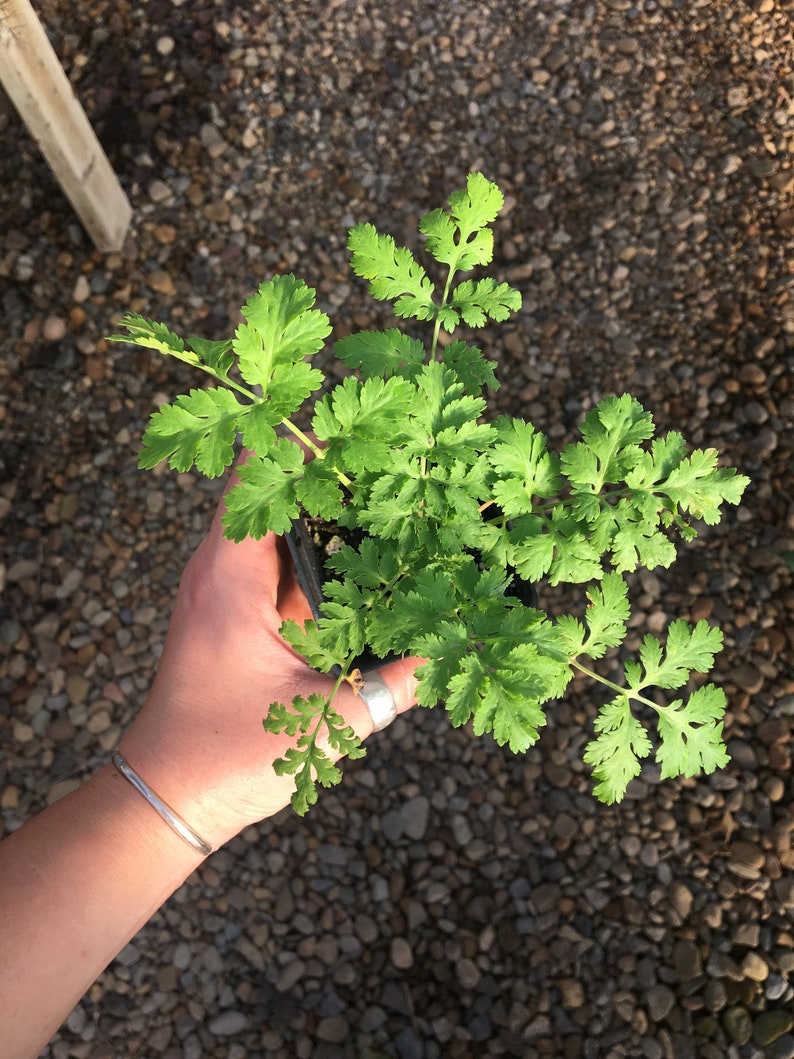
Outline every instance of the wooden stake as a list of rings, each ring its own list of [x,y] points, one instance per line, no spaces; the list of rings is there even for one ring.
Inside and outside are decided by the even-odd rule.
[[[0,80],[31,134],[35,139],[97,249],[104,252],[120,250],[131,219],[131,207],[64,72],[29,0],[0,0]]]

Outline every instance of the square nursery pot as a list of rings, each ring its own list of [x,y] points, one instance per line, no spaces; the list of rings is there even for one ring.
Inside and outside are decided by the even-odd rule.
[[[323,588],[328,576],[322,559],[334,538],[333,527],[327,527],[327,539],[324,544],[317,531],[317,520],[301,517],[292,521],[292,529],[284,535],[294,567],[296,579],[306,597],[315,621],[321,618],[320,606],[325,599]],[[507,593],[529,607],[538,608],[538,596],[535,585],[518,577],[512,570],[513,579]],[[358,668],[364,673],[396,660],[400,656],[392,655],[380,658],[366,650],[358,661]]]

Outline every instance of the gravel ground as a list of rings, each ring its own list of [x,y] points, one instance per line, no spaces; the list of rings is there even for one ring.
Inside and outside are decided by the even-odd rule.
[[[0,836],[72,788],[104,762],[150,685],[181,568],[206,528],[219,490],[189,474],[136,472],[138,438],[154,405],[192,379],[187,370],[103,341],[124,309],[140,311],[212,338],[230,333],[240,304],[273,271],[294,270],[318,289],[320,303],[344,331],[384,321],[346,267],[346,227],[365,219],[415,242],[414,224],[478,167],[506,190],[508,207],[498,225],[496,272],[526,292],[522,313],[484,338],[504,382],[496,405],[533,420],[560,445],[599,396],[630,389],[658,418],[753,477],[743,506],[705,534],[672,569],[637,579],[635,638],[675,616],[719,621],[727,638],[715,675],[728,694],[729,768],[707,779],[661,783],[649,767],[620,807],[597,805],[581,755],[596,703],[577,683],[536,746],[522,759],[450,726],[439,711],[399,720],[302,823],[289,812],[248,831],[208,860],[102,975],[44,1054],[52,1059],[317,1057],[597,1057],[743,1059],[794,1057],[794,872],[791,755],[794,702],[792,578],[781,554],[794,546],[794,384],[794,48],[792,0],[403,0],[300,0],[274,5],[96,0],[43,9],[57,49],[134,205],[135,222],[121,254],[94,252],[9,104],[0,102],[0,294],[5,335],[0,371]]]

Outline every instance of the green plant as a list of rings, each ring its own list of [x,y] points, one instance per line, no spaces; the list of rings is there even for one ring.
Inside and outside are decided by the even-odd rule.
[[[653,746],[633,707],[656,719],[659,741],[654,752],[663,778],[712,771],[729,761],[722,739],[723,691],[710,683],[662,705],[654,689],[683,689],[693,671],[708,672],[723,641],[718,628],[674,620],[664,643],[646,635],[620,686],[596,672],[591,664],[624,642],[630,611],[624,574],[639,568],[668,567],[676,556],[675,535],[688,542],[697,534],[690,520],[718,523],[722,502],[738,503],[748,479],[718,465],[715,449],[689,451],[679,432],[657,437],[651,416],[631,395],[605,398],[584,417],[580,438],[556,454],[533,424],[507,416],[485,422],[483,389],[498,387],[491,362],[463,339],[441,341],[462,323],[474,329],[520,308],[519,292],[490,278],[460,280],[460,274],[492,261],[494,223],[504,201],[498,188],[476,172],[447,205],[421,218],[426,253],[447,270],[438,288],[412,253],[366,223],[351,229],[352,271],[368,282],[373,298],[391,300],[396,317],[428,321],[429,345],[396,328],[352,334],[336,342],[335,353],[355,372],[315,403],[310,433],[299,429],[293,418],[324,378],[306,359],[319,350],[332,329],[326,315],[314,308],[315,293],[291,274],[265,281],[243,309],[244,321],[229,341],[183,340],[162,325],[129,313],[116,340],[136,343],[192,364],[221,385],[182,394],[152,416],[139,461],[147,469],[166,459],[172,468],[218,476],[231,464],[236,436],[251,453],[226,501],[225,532],[233,540],[285,532],[303,510],[359,534],[330,558],[331,574],[319,622],[285,623],[281,633],[313,668],[340,672],[333,693],[271,705],[263,726],[298,737],[276,769],[295,776],[294,808],[302,814],[317,797],[315,783],[334,784],[341,775],[316,743],[320,732],[351,758],[364,752],[332,704],[343,680],[354,682],[356,661],[366,645],[379,657],[406,653],[427,659],[419,668],[418,701],[426,707],[445,701],[453,726],[468,723],[519,753],[534,743],[545,720],[543,705],[562,695],[575,672],[586,673],[614,696],[599,711],[584,758],[594,769],[596,796],[607,804],[620,799]],[[584,616],[551,617],[510,594],[515,577],[534,582],[585,584],[588,603]]]

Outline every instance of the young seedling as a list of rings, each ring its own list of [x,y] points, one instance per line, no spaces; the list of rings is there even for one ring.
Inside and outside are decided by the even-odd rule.
[[[473,730],[522,753],[537,740],[546,704],[560,697],[576,672],[606,686],[612,698],[599,711],[584,759],[593,769],[596,797],[607,804],[619,800],[652,753],[664,778],[709,773],[729,761],[721,733],[726,695],[711,683],[662,704],[657,689],[684,690],[692,672],[708,673],[723,642],[719,628],[674,620],[664,640],[647,635],[619,684],[599,674],[592,664],[625,641],[630,611],[626,573],[671,565],[677,541],[696,537],[695,521],[716,524],[724,503],[737,504],[749,479],[719,465],[715,449],[689,451],[679,432],[657,437],[651,415],[629,394],[604,399],[583,418],[581,437],[556,454],[534,424],[505,415],[488,422],[483,390],[498,388],[492,363],[464,339],[441,341],[441,333],[506,319],[521,306],[519,292],[490,278],[460,278],[493,259],[493,224],[504,202],[498,187],[476,172],[447,204],[420,219],[427,254],[444,268],[439,286],[410,251],[367,223],[352,228],[348,243],[354,273],[367,281],[373,298],[392,301],[395,316],[428,322],[428,344],[396,328],[356,333],[336,342],[335,351],[352,373],[314,404],[310,433],[299,429],[294,417],[324,380],[309,361],[332,331],[328,317],[314,307],[316,293],[292,275],[278,275],[263,284],[242,310],[244,321],[230,340],[181,339],[162,324],[128,313],[115,340],[134,343],[188,362],[219,384],[180,395],[153,415],[143,438],[140,467],[151,468],[163,460],[180,472],[194,467],[213,478],[232,464],[237,436],[251,453],[226,501],[225,533],[233,540],[285,532],[301,514],[331,520],[354,536],[326,561],[330,569],[319,621],[285,622],[281,634],[315,669],[339,673],[332,693],[271,704],[263,727],[295,737],[295,744],[274,767],[295,777],[294,809],[302,815],[317,798],[316,784],[338,783],[341,773],[317,745],[320,732],[344,755],[359,757],[364,749],[334,707],[335,694],[366,647],[379,659],[390,654],[420,656],[418,702],[427,708],[443,702],[455,727],[472,721]],[[549,615],[510,592],[516,578],[543,585],[583,584],[588,603],[583,617]],[[656,720],[656,742],[635,710]]]

